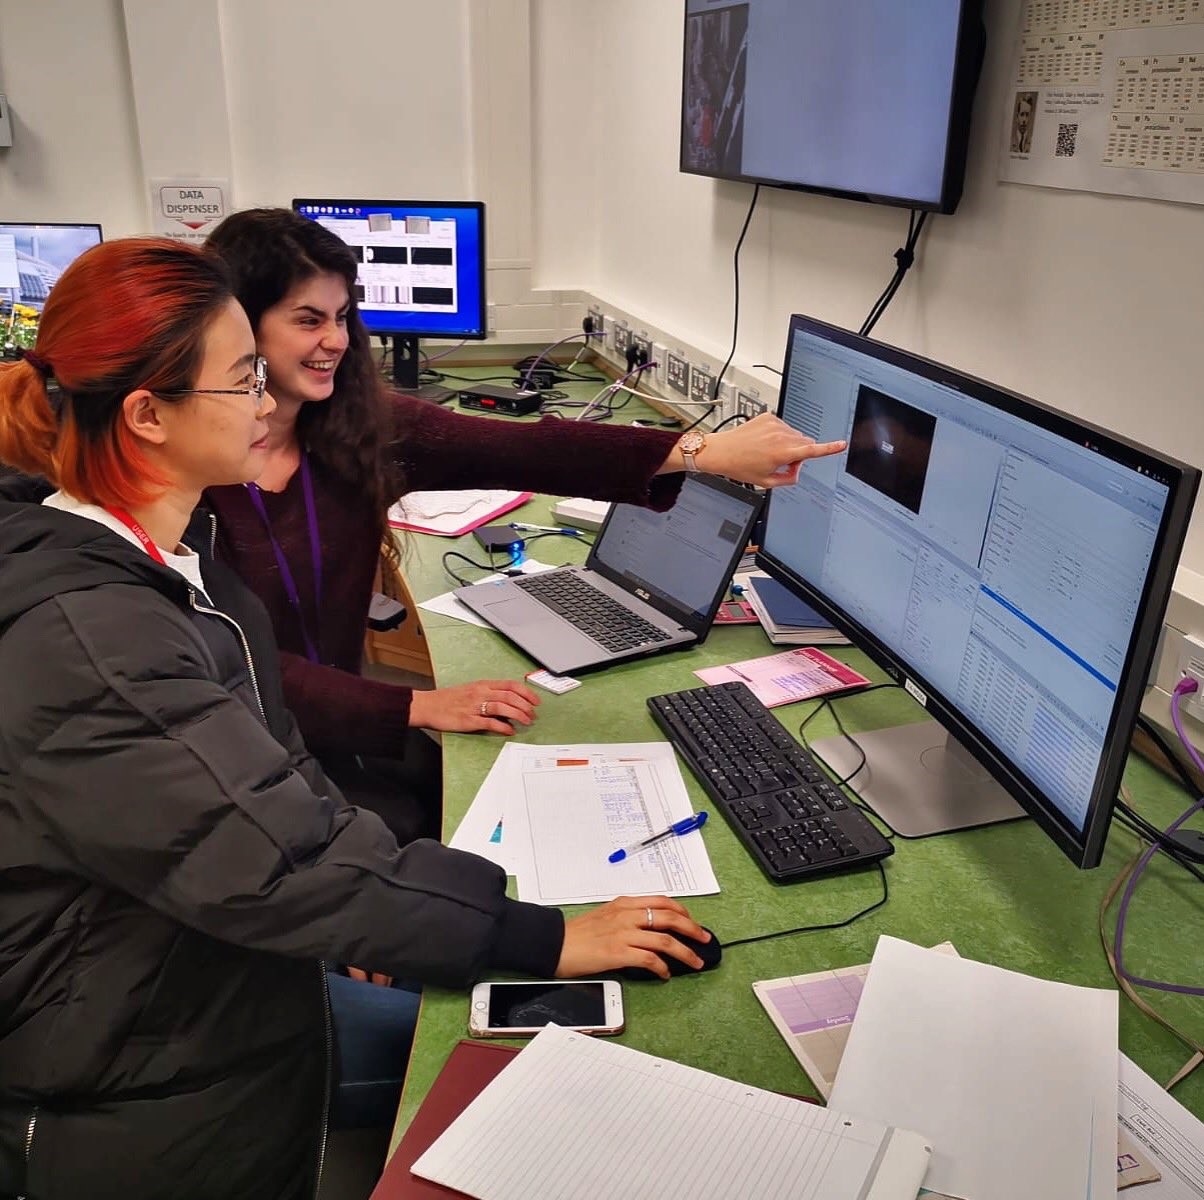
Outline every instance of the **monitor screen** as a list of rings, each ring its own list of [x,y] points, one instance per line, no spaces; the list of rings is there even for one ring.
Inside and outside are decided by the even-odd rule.
[[[0,297],[41,310],[51,289],[68,265],[85,250],[102,242],[102,233],[100,224],[20,224],[0,223]]]
[[[487,336],[485,285],[484,204],[477,202],[443,202],[295,199],[293,210],[333,231],[355,251],[359,264],[356,291],[358,308],[367,330],[372,334],[455,339],[483,339]]]
[[[980,0],[742,0],[686,0],[680,166],[685,172],[803,189],[946,212],[954,211],[961,192],[971,108],[983,47]]]
[[[799,316],[792,318],[779,409],[790,425],[820,440],[847,438],[846,453],[806,464],[798,486],[771,492],[761,558],[771,573],[809,599],[902,682],[1081,866],[1097,863],[1199,479],[1199,471],[1000,388],[851,333]]]

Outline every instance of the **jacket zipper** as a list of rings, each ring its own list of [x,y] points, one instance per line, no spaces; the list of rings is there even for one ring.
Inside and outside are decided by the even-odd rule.
[[[24,1146],[24,1161],[27,1175],[39,1110],[35,1105],[31,1115],[27,1127]],[[16,1200],[25,1200],[25,1194],[18,1196]]]
[[[330,1004],[325,962],[319,962],[323,1010],[324,1050],[324,1087],[322,1115],[314,1192],[315,1200],[320,1192],[328,1135],[332,1065],[333,1054]],[[189,588],[190,603],[195,611],[218,617],[226,622],[237,632],[243,651],[257,704],[266,726],[267,722],[253,662],[246,637],[240,625],[225,613],[198,603],[195,591]],[[211,532],[210,539],[210,556],[215,557],[216,518],[209,514]],[[27,1152],[32,1141],[33,1127],[37,1110],[31,1122],[27,1138]]]
[[[316,1200],[320,1192],[328,1134],[330,1099],[332,1083],[332,1064],[333,1056],[331,1014],[326,967],[325,962],[319,962],[323,1004],[325,1054],[325,1082],[321,1130],[314,1191],[314,1196]]]
[[[199,604],[195,590],[189,588],[190,604],[196,612],[217,617],[229,624],[237,632],[248,668],[251,684],[262,719],[266,727],[267,722],[253,662],[246,637],[240,625],[232,618],[219,610]]]

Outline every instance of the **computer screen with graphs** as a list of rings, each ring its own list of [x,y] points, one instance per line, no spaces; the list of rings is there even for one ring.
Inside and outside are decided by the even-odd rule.
[[[939,744],[928,721],[912,732],[884,731],[883,754],[875,759],[874,735],[857,737],[871,759],[854,783],[872,804],[903,825],[943,788],[949,803],[941,819],[956,827],[1007,816],[1012,796],[1081,866],[1097,863],[1198,483],[1199,471],[986,382],[813,320],[792,318],[780,403],[783,419],[818,440],[847,438],[847,453],[807,463],[798,486],[772,492],[761,558],[766,569],[818,606],[886,668],[971,754]],[[984,793],[997,796],[981,816],[973,806],[971,781],[986,774]],[[822,744],[816,748],[839,771],[847,763],[837,748],[835,763]]]
[[[318,199],[294,199],[293,210],[331,230],[352,248],[359,262],[355,299],[368,332],[393,339],[394,375],[397,385],[409,389],[418,387],[418,338],[477,340],[487,337],[485,286],[485,251],[484,204],[462,200],[451,202]]]
[[[92,223],[74,224],[42,223],[18,224],[0,223],[0,300],[20,303],[40,311],[51,289],[67,266],[85,250],[100,243],[102,239],[101,225]]]

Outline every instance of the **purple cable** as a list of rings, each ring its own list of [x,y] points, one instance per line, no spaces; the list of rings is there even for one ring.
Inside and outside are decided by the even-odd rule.
[[[654,361],[650,361],[636,366],[614,381],[614,383],[603,389],[602,393],[587,405],[585,409],[578,415],[577,420],[584,420],[595,405],[600,403],[602,398],[613,396],[619,391],[628,380],[644,371],[653,368],[658,364]]]
[[[1118,974],[1130,983],[1159,990],[1204,997],[1204,987],[1166,983],[1147,979],[1130,974],[1123,966],[1122,957],[1123,933],[1128,906],[1139,878],[1159,848],[1155,843],[1143,854],[1127,883],[1119,908],[1114,938],[1114,955]],[[1171,713],[1174,726],[1190,757],[1199,769],[1204,773],[1204,764],[1187,736],[1182,724],[1179,707],[1182,696],[1198,690],[1194,680],[1184,677],[1174,689],[1171,702]],[[1173,834],[1194,814],[1204,808],[1204,795],[1167,828],[1166,834]]]
[[[591,331],[574,333],[554,343],[541,352],[528,366],[518,385],[518,391],[526,390],[530,382],[531,375],[539,365],[556,348],[578,338],[585,338],[587,343],[590,338],[603,336],[603,331]]]

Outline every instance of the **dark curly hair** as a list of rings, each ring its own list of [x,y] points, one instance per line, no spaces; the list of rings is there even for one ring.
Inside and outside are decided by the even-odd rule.
[[[386,511],[402,490],[402,482],[387,450],[392,435],[386,385],[378,371],[355,295],[357,264],[353,251],[336,235],[323,226],[284,208],[258,208],[232,213],[211,232],[206,244],[223,259],[233,278],[235,296],[243,306],[256,333],[264,312],[282,300],[293,287],[321,273],[335,273],[346,282],[349,298],[347,325],[349,345],[335,373],[333,394],[327,403],[303,405],[297,420],[297,436],[310,455],[346,483],[364,490],[379,518],[383,544],[395,562]]]

